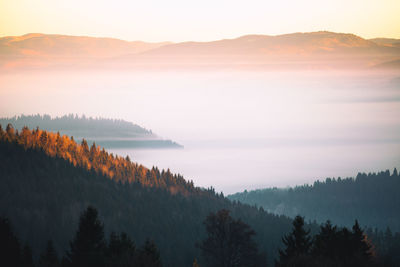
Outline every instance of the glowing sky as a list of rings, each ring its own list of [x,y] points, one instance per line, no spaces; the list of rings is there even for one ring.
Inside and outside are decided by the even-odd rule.
[[[247,34],[268,34],[272,35],[296,32],[304,32],[324,30],[339,32],[355,33],[365,38],[382,37],[400,38],[400,0],[394,0],[246,0],[142,0],[138,1],[118,0],[109,1],[99,0],[70,0],[66,1],[52,0],[0,0],[0,36],[20,35],[32,32],[114,37],[127,40],[162,41],[178,41],[193,40],[204,41],[236,37]]]

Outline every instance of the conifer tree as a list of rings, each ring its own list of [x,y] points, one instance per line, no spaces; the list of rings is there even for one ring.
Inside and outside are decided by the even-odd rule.
[[[41,267],[56,267],[60,265],[59,262],[59,260],[55,249],[51,240],[48,240],[45,252],[40,256],[38,266]]]
[[[32,250],[30,246],[26,244],[23,248],[21,258],[21,267],[32,267],[34,266],[32,254]]]
[[[121,266],[134,266],[137,264],[135,263],[136,259],[135,257],[136,249],[134,242],[124,233],[118,235],[113,231],[110,235],[110,239],[107,250],[107,258],[108,266],[118,267]]]
[[[6,263],[11,267],[15,267],[20,266],[21,253],[20,248],[20,244],[17,238],[14,234],[11,227],[9,220],[5,218],[0,217],[0,258],[1,262]]]
[[[82,151],[82,152],[84,156],[88,156],[89,154],[89,149],[87,141],[84,139],[83,138],[81,143]]]
[[[42,132],[40,136],[40,144],[42,149],[44,149],[48,141],[47,131],[46,133],[46,131],[42,131]]]
[[[15,131],[13,126],[10,122],[8,125],[7,123],[6,132],[9,136],[14,135]]]
[[[104,236],[104,227],[98,217],[98,211],[94,207],[90,206],[82,213],[80,218],[78,231],[77,231],[74,239],[70,244],[70,251],[68,255],[69,260],[73,266],[82,267],[89,267],[93,266],[100,267],[105,265],[105,260],[106,244]]]
[[[279,262],[277,262],[276,266],[307,266],[310,259],[309,254],[312,243],[311,238],[309,235],[310,231],[306,231],[304,228],[304,218],[300,216],[296,216],[293,222],[293,229],[291,233],[282,238],[282,240],[285,246],[285,250],[279,250]]]
[[[156,245],[152,240],[146,239],[145,244],[138,250],[137,266],[156,267],[161,267],[162,265],[161,260],[160,253]]]
[[[12,125],[12,124],[9,123],[6,128],[6,140],[8,140],[10,142],[14,140],[15,138],[15,131]]]
[[[95,142],[93,142],[92,146],[90,148],[89,155],[89,159],[90,161],[94,161],[96,159],[97,153],[97,147]]]
[[[367,240],[366,236],[363,231],[360,227],[358,221],[356,220],[355,219],[355,223],[352,228],[352,246],[353,244],[354,253],[358,255],[367,260],[371,257],[371,247]]]
[[[215,214],[211,213],[204,222],[207,233],[207,237],[199,246],[202,251],[205,260],[206,266],[219,267],[232,267],[236,266],[240,267],[251,266],[264,266],[265,262],[265,258],[263,254],[259,254],[257,246],[253,239],[255,232],[246,224],[240,220],[236,220],[231,217],[228,210],[222,209]]]
[[[320,227],[320,233],[315,236],[313,245],[312,250],[312,254],[317,257],[322,257],[332,259],[336,258],[335,251],[337,251],[338,241],[338,234],[337,227],[332,225],[329,220],[325,223],[325,224]]]
[[[2,140],[4,133],[4,131],[1,124],[0,125],[0,140]]]

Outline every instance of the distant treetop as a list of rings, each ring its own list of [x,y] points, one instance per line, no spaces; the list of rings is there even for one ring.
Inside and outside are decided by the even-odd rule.
[[[136,124],[124,120],[110,119],[98,117],[94,118],[84,116],[86,115],[79,116],[76,114],[71,114],[58,117],[52,117],[46,114],[44,115],[36,114],[38,115],[22,115],[9,118],[0,118],[0,124],[5,125],[10,123],[17,129],[22,129],[22,127],[26,126],[33,129],[37,127],[49,131],[53,131],[62,133],[77,137],[83,137],[88,135],[96,137],[127,137],[125,138],[134,137],[156,137],[151,130],[148,130]]]

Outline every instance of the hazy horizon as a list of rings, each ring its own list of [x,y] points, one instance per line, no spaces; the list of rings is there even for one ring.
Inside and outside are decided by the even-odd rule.
[[[56,32],[24,32],[16,34],[8,35],[0,32],[0,38],[9,37],[19,37],[29,35],[50,35],[73,36],[79,37],[100,38],[104,38],[115,39],[128,42],[134,42],[157,43],[173,43],[200,42],[198,43],[235,39],[246,36],[269,36],[273,37],[285,35],[309,33],[328,32],[336,33],[341,34],[350,34],[358,36],[366,40],[381,39],[400,39],[400,35],[384,35],[364,36],[356,32],[344,31],[335,31],[324,29],[317,29],[309,31],[292,31],[276,33],[258,32],[251,32],[251,31],[238,34],[239,35],[225,36],[216,36],[212,39],[196,39],[174,40],[170,39],[150,40],[135,38],[131,39],[127,39],[116,36],[108,35],[84,34],[79,34]]]
[[[146,165],[168,168],[203,187],[212,186],[227,193],[259,187],[297,185],[328,177],[353,176],[358,173],[397,168],[400,164],[400,33],[399,0],[320,1],[314,0],[275,2],[256,0],[251,2],[206,0],[201,2],[163,1],[117,1],[111,4],[106,1],[80,1],[56,2],[48,0],[0,2],[0,37],[0,51],[0,117],[9,117],[22,114],[48,114],[52,116],[71,114],[127,120],[150,130],[165,139],[170,139],[185,147],[180,150],[141,150],[125,147],[115,151]],[[35,34],[21,35],[29,32],[57,34]]]

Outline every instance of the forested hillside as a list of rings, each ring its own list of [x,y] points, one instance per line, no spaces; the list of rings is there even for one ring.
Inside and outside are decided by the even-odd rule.
[[[63,135],[73,136],[77,140],[84,138],[91,141],[95,141],[103,147],[116,148],[122,147],[127,148],[133,147],[144,148],[178,148],[182,146],[170,140],[162,139],[151,131],[131,122],[113,119],[87,117],[84,115],[80,116],[71,114],[53,118],[49,115],[27,115],[16,116],[9,118],[0,118],[0,124],[4,126],[8,124],[12,124],[14,128],[21,130],[25,126],[32,129],[38,127],[45,131],[58,132]]]
[[[330,254],[325,245],[346,244],[358,235],[362,240],[357,241],[359,245],[368,244],[365,250],[369,252],[360,259],[379,266],[398,266],[399,260],[397,251],[400,246],[400,235],[388,229],[384,232],[367,228],[366,235],[358,228],[352,231],[334,227],[330,232],[329,223],[319,229],[317,224],[301,224],[303,234],[310,234],[307,251],[297,247],[293,253],[290,238],[291,220],[284,216],[271,214],[257,207],[230,200],[215,192],[213,188],[203,189],[196,187],[179,175],[155,168],[150,169],[124,158],[109,153],[93,144],[89,147],[85,139],[79,145],[71,138],[37,129],[31,130],[25,127],[19,133],[9,124],[4,131],[0,126],[0,235],[7,234],[12,244],[26,244],[13,249],[20,255],[15,259],[24,260],[31,259],[30,247],[33,251],[34,261],[40,263],[43,258],[51,260],[55,253],[73,263],[75,258],[69,253],[80,253],[79,244],[86,244],[86,235],[80,229],[93,229],[83,226],[86,214],[94,207],[98,210],[99,218],[91,217],[95,226],[104,221],[104,237],[110,237],[104,241],[101,228],[98,233],[102,245],[108,245],[104,253],[99,255],[108,261],[126,249],[132,262],[141,262],[150,248],[151,259],[165,266],[190,266],[199,259],[200,266],[210,266],[204,260],[204,251],[209,251],[209,243],[217,246],[212,252],[218,251],[218,242],[212,241],[221,239],[229,246],[240,244],[252,248],[252,252],[240,252],[242,261],[247,259],[245,255],[260,252],[260,263],[266,254],[270,267],[279,257],[279,263],[290,261],[305,261],[319,265],[318,261],[337,262],[336,254]],[[357,262],[358,248],[350,246],[350,250],[340,250],[337,255],[347,254],[346,258],[339,257],[340,261]],[[229,228],[233,238],[243,238],[248,241],[231,239],[222,234]],[[334,241],[323,239],[327,229]],[[225,261],[224,248],[216,259]],[[136,253],[132,248],[135,244],[144,244]],[[285,247],[285,255],[277,252]],[[231,254],[230,259],[234,260],[237,254]],[[11,225],[16,236],[9,230]],[[71,241],[77,228],[75,238]],[[7,244],[7,239],[1,245]]]
[[[376,227],[384,231],[388,227],[395,231],[400,231],[400,177],[396,168],[391,174],[389,170],[376,173],[359,173],[355,178],[337,179],[328,178],[323,182],[317,181],[312,185],[305,185],[287,189],[279,189],[275,188],[255,190],[254,191],[238,193],[228,196],[229,199],[238,201],[252,205],[258,205],[270,212],[293,217],[300,214],[311,220],[316,220],[321,223],[329,219],[334,223],[345,226],[351,226],[355,219],[359,219],[363,226]]]
[[[230,210],[233,218],[240,218],[254,229],[256,233],[255,239],[261,252],[266,252],[268,260],[272,262],[281,244],[281,237],[289,231],[291,222],[289,218],[269,214],[261,209],[230,201],[212,189],[201,189],[186,181],[180,176],[167,171],[160,171],[155,168],[148,169],[129,160],[110,154],[94,146],[89,147],[85,140],[80,145],[68,137],[36,129],[32,130],[25,128],[19,133],[9,125],[5,131],[0,129],[0,216],[9,218],[22,242],[26,242],[32,246],[35,255],[43,251],[48,240],[53,239],[56,250],[62,253],[68,248],[68,243],[77,227],[79,216],[88,205],[96,207],[105,226],[106,237],[112,229],[117,232],[125,232],[138,244],[143,244],[147,238],[153,239],[159,248],[164,266],[191,266],[195,257],[200,258],[199,249],[194,245],[205,237],[205,231],[202,223],[208,214],[224,208]]]

